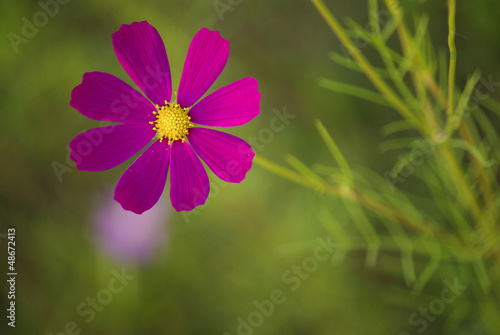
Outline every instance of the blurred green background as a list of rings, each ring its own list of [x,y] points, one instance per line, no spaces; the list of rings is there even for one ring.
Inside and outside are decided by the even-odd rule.
[[[275,176],[255,165],[241,184],[213,183],[209,204],[189,214],[175,213],[170,204],[167,185],[165,196],[157,206],[166,207],[165,240],[146,262],[123,262],[102,250],[96,239],[95,213],[103,202],[102,194],[112,190],[131,161],[109,171],[91,173],[76,170],[68,159],[68,143],[84,130],[100,126],[98,122],[86,118],[69,106],[71,90],[80,83],[84,72],[97,71],[108,72],[132,84],[114,55],[111,36],[123,24],[146,20],[157,28],[166,46],[172,72],[173,86],[177,88],[190,40],[201,27],[218,30],[232,44],[228,65],[209,92],[247,76],[256,77],[262,94],[261,115],[248,124],[228,131],[242,138],[257,137],[259,145],[253,149],[262,156],[281,164],[287,152],[308,163],[333,164],[312,122],[321,119],[352,164],[366,166],[382,174],[396,163],[397,154],[379,154],[376,147],[383,139],[379,128],[398,117],[393,111],[319,88],[318,78],[323,77],[371,88],[365,78],[333,63],[328,57],[330,51],[342,52],[340,45],[309,1],[303,0],[220,0],[231,9],[218,13],[214,1],[86,1],[72,0],[58,6],[58,12],[15,50],[8,38],[9,32],[22,36],[23,16],[31,20],[42,7],[35,1],[2,1],[0,26],[3,37],[0,53],[0,150],[3,158],[0,176],[0,235],[10,227],[16,227],[17,307],[16,328],[7,327],[4,315],[7,304],[5,279],[0,283],[2,302],[1,334],[252,334],[417,334],[423,325],[410,325],[408,317],[440,296],[444,283],[430,285],[420,296],[413,296],[401,279],[397,255],[382,255],[376,269],[364,268],[364,252],[350,254],[343,262],[323,261],[293,290],[283,279],[285,273],[314,254],[318,237],[326,240],[328,234],[318,221],[318,211],[325,205],[343,221],[342,209],[328,199]],[[458,1],[457,33],[458,63],[457,81],[460,86],[476,67],[499,79],[500,7],[496,0]],[[446,1],[403,1],[409,15],[422,12],[429,13],[431,35],[437,47],[446,48]],[[364,26],[368,22],[365,0],[348,1],[332,0],[325,2],[342,22],[349,16]],[[451,316],[468,310],[461,307],[469,291],[445,307],[443,314],[425,325],[425,334],[445,334],[453,322]],[[240,316],[246,323],[257,308],[253,301],[269,300],[274,290],[282,291],[286,299],[253,327],[242,327]],[[275,116],[274,109],[295,115],[285,127],[268,139],[262,132]],[[115,274],[124,271],[132,278],[122,290],[109,297],[103,295]],[[79,305],[99,296],[107,301],[92,318],[77,311]],[[453,334],[486,334],[483,320],[473,319]],[[1,235],[2,256],[6,250],[5,235]],[[65,166],[60,179],[53,168]],[[6,255],[0,262],[6,264]]]

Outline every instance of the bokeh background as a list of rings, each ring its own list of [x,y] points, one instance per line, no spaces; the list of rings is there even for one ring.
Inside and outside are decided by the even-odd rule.
[[[93,71],[109,72],[132,84],[113,52],[111,36],[122,24],[146,20],[157,28],[165,43],[172,70],[173,86],[177,88],[190,40],[201,27],[218,30],[232,45],[227,67],[209,92],[247,76],[256,77],[262,94],[261,115],[249,124],[228,131],[244,139],[257,138],[256,154],[282,164],[287,152],[308,163],[333,164],[314,126],[314,119],[321,119],[352,164],[366,166],[382,174],[397,161],[397,154],[380,154],[376,147],[383,139],[379,128],[398,118],[392,110],[329,91],[318,86],[320,76],[370,88],[365,78],[333,63],[328,57],[330,51],[342,52],[341,46],[308,0],[179,1],[73,0],[58,5],[58,11],[25,42],[14,48],[7,37],[10,32],[22,36],[23,16],[33,23],[33,16],[43,8],[35,1],[1,1],[0,96],[0,147],[2,166],[0,177],[0,248],[5,255],[7,227],[16,227],[17,307],[16,329],[7,327],[5,316],[7,284],[1,280],[2,313],[1,334],[298,334],[417,334],[421,326],[410,325],[409,316],[438,297],[445,284],[439,283],[415,297],[404,285],[396,257],[383,256],[376,268],[366,269],[363,252],[349,254],[342,262],[322,261],[293,291],[282,276],[314,254],[318,238],[327,239],[328,234],[319,221],[317,211],[327,205],[333,214],[343,210],[330,204],[330,199],[288,182],[255,165],[240,185],[221,183],[209,172],[213,187],[207,204],[190,213],[175,213],[167,194],[145,218],[124,213],[112,200],[113,187],[132,160],[107,172],[78,172],[68,157],[68,143],[84,130],[100,126],[99,122],[87,119],[69,106],[71,90],[81,82],[83,73]],[[500,7],[496,0],[459,1],[457,18],[458,84],[463,87],[468,74],[477,68],[500,79],[499,49]],[[425,12],[430,16],[430,29],[435,45],[446,50],[446,1],[402,1],[409,15]],[[469,299],[461,296],[434,320],[426,322],[425,334],[445,334],[454,325],[451,316],[473,309]],[[327,5],[342,22],[349,16],[363,25],[368,22],[365,0],[328,0]],[[259,326],[242,326],[257,308],[253,301],[269,300],[274,290],[283,291],[284,303],[273,306],[272,314],[252,320]],[[277,110],[295,116],[279,131],[266,135]],[[455,329],[454,334],[486,334],[480,319]],[[7,260],[6,255],[0,260],[4,279]],[[215,4],[226,4],[217,13]]]

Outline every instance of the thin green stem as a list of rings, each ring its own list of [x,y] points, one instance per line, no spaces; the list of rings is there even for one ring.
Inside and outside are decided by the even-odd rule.
[[[465,178],[463,173],[449,147],[445,145],[439,146],[441,155],[445,162],[446,166],[448,166],[449,172],[452,179],[458,192],[461,196],[462,200],[471,212],[477,224],[484,230],[483,233],[486,234],[490,233],[490,229],[482,212],[472,191],[472,189]]]
[[[449,0],[448,3],[449,8],[448,19],[449,32],[448,37],[448,42],[450,54],[449,70],[448,77],[448,90],[447,109],[448,123],[452,118],[454,110],[454,102],[455,80],[456,64],[457,56],[455,44],[455,27],[456,5],[456,0]]]
[[[285,168],[275,164],[257,155],[254,158],[254,162],[260,165],[264,168],[273,173],[291,181],[304,186],[311,187],[315,188],[323,186],[323,183],[321,183],[304,178],[303,176],[297,173]]]
[[[354,183],[353,182],[353,175],[351,169],[348,164],[342,153],[320,120],[315,120],[315,124],[323,140],[327,146],[331,154],[339,166],[339,167],[350,184]]]
[[[450,136],[453,129],[453,123],[456,122],[454,94],[455,90],[455,77],[457,57],[455,42],[455,35],[456,29],[455,25],[456,11],[456,0],[448,0],[448,24],[449,30],[448,39],[448,43],[450,54],[448,77],[447,118],[446,135]],[[479,227],[483,228],[483,234],[487,234],[491,233],[487,220],[478,204],[474,195],[455,159],[449,148],[443,148],[441,152],[451,168],[451,173],[459,192],[461,192],[465,201],[470,207],[470,209]],[[471,80],[470,91],[474,87],[477,80]],[[488,190],[484,188],[484,180],[480,184],[483,192]],[[465,105],[466,101],[458,105]],[[479,171],[479,179],[481,176],[481,171]],[[462,136],[467,135],[462,131]],[[460,119],[457,124],[460,125]]]

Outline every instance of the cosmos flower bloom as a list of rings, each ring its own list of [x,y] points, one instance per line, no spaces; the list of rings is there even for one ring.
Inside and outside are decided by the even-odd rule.
[[[156,250],[167,242],[165,222],[168,218],[168,211],[166,206],[157,205],[141,215],[126,211],[105,192],[105,196],[101,194],[98,198],[99,202],[98,207],[93,216],[95,231],[95,237],[97,244],[102,251],[121,262],[145,263],[154,256]]]
[[[70,144],[71,152],[70,156],[79,170],[98,171],[110,169],[126,161],[155,139],[152,143],[122,175],[115,190],[114,199],[120,203],[124,209],[140,214],[154,206],[161,196],[170,169],[170,196],[172,204],[176,211],[188,211],[205,203],[210,189],[208,176],[200,159],[222,180],[233,183],[241,182],[250,168],[255,154],[249,144],[237,137],[217,130],[195,126],[224,127],[238,126],[247,123],[260,113],[260,95],[255,78],[244,78],[219,89],[200,100],[225,67],[229,53],[229,42],[221,37],[218,32],[202,28],[194,37],[190,45],[181,78],[176,101],[172,101],[172,88],[170,68],[164,44],[156,29],[144,21],[122,26],[112,37],[115,52],[121,65],[148,99],[129,85],[116,77],[106,73],[96,72],[85,73],[81,84],[73,89],[70,105],[88,118],[121,124],[92,129],[76,137]]]

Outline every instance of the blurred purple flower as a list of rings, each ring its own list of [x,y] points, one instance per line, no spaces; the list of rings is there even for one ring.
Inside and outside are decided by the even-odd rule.
[[[114,50],[121,65],[149,100],[129,85],[111,74],[96,72],[85,73],[81,84],[75,87],[72,92],[70,105],[88,118],[121,123],[117,125],[92,129],[74,138],[70,143],[71,151],[70,158],[74,160],[79,170],[100,171],[112,168],[128,160],[153,140],[157,138],[135,161],[122,176],[115,190],[114,198],[127,210],[140,214],[154,206],[161,196],[170,169],[170,200],[176,211],[189,211],[206,202],[210,187],[208,176],[200,159],[220,178],[226,182],[239,183],[244,179],[255,155],[250,145],[242,139],[220,131],[194,126],[225,127],[239,126],[248,122],[260,113],[260,95],[256,79],[247,77],[221,88],[201,99],[225,67],[229,54],[229,42],[221,37],[219,32],[202,28],[194,37],[190,45],[185,62],[176,99],[172,99],[172,83],[170,69],[165,47],[157,30],[147,22],[143,21],[122,26],[112,37]]]
[[[167,234],[166,223],[168,215],[166,206],[157,205],[143,215],[139,215],[123,209],[120,204],[114,201],[108,195],[100,202],[99,206],[94,214],[95,236],[99,248],[112,257],[123,262],[145,262],[152,258],[159,247],[165,243],[167,239],[166,234]]]

